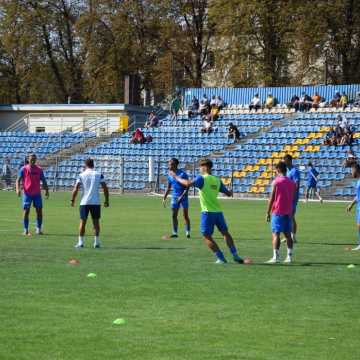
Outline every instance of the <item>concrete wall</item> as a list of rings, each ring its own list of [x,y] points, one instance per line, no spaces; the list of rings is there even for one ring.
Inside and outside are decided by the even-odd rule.
[[[119,130],[120,124],[120,117],[125,115],[129,116],[129,124],[134,122],[136,127],[142,127],[151,109],[147,107],[139,107],[128,105],[82,105],[78,106],[70,105],[20,105],[0,106],[0,131],[3,131],[20,120],[24,118],[24,128],[27,126],[30,132],[35,132],[37,128],[45,128],[45,132],[58,132],[68,130],[77,131],[75,132],[87,130],[93,131],[98,127],[98,132],[111,133]]]

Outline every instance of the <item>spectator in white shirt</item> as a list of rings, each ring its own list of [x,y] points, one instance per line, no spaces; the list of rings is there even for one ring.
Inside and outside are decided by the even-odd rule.
[[[249,105],[249,109],[250,111],[254,109],[256,111],[260,109],[261,109],[261,101],[258,94],[255,94]]]

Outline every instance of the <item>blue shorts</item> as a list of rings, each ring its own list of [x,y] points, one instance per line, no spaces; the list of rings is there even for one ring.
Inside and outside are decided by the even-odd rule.
[[[292,230],[292,217],[288,215],[277,215],[273,214],[272,216],[271,223],[272,232],[275,233],[290,233]]]
[[[224,216],[222,212],[202,212],[201,215],[201,233],[205,236],[210,236],[213,234],[215,226],[216,226],[221,233],[228,231],[228,229]]]
[[[99,205],[80,205],[79,211],[80,209],[80,219],[83,220],[87,220],[89,214],[89,212],[93,220],[97,220],[100,219],[101,215],[101,206]]]
[[[317,183],[309,183],[307,184],[307,188],[308,190],[312,189],[316,190],[317,188]]]
[[[41,194],[33,195],[29,195],[24,193],[23,196],[23,209],[25,210],[30,209],[30,208],[33,203],[34,208],[39,209],[41,209],[43,206]]]
[[[178,197],[172,197],[171,208],[174,209],[179,209],[181,206],[184,209],[188,209],[189,207],[189,205],[188,196],[186,196],[179,202],[181,203],[177,203]]]

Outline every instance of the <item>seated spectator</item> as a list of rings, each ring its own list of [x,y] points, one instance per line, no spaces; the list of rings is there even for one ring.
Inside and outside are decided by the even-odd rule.
[[[229,124],[228,133],[228,138],[230,139],[234,139],[234,142],[238,142],[239,141],[241,136],[239,131],[237,127],[232,123]]]
[[[176,121],[179,112],[181,108],[181,99],[179,94],[177,94],[175,98],[172,100],[171,105],[171,109],[172,119],[175,119]]]
[[[215,106],[217,106],[217,100],[215,95],[213,95],[211,100],[210,103],[210,107]]]
[[[319,107],[322,99],[321,96],[317,93],[319,92],[315,92],[315,93],[312,97],[312,109],[313,107],[316,111]]]
[[[202,101],[203,101],[205,105],[210,105],[210,101],[208,99],[206,94],[203,94],[203,96],[201,100]]]
[[[288,109],[294,108],[296,112],[299,111],[299,102],[300,98],[296,95],[293,95],[291,99],[290,98],[290,102],[287,105]]]
[[[352,128],[348,126],[344,130],[343,135],[339,144],[339,145],[343,146],[345,145],[352,146],[353,140],[353,132]]]
[[[222,110],[224,108],[225,104],[223,100],[220,96],[216,96],[217,106],[220,109],[218,110]]]
[[[346,116],[340,115],[338,115],[337,118],[338,123],[337,124],[343,129],[347,128],[349,124],[347,119]]]
[[[336,136],[336,134],[335,127],[334,127],[326,134],[324,144],[327,145],[337,145]]]
[[[341,97],[341,95],[339,91],[336,91],[333,98],[330,102],[330,104],[333,108],[334,107],[338,108],[339,106],[340,101]]]
[[[254,109],[256,111],[260,109],[261,109],[261,101],[258,94],[255,94],[249,105],[249,109],[250,111]]]
[[[210,115],[207,115],[203,117],[203,128],[201,130],[202,133],[206,133],[209,134],[213,132],[213,127],[212,129],[213,121],[212,123]]]
[[[201,101],[199,107],[199,111],[200,115],[205,115],[209,114],[210,110],[209,105],[202,100]]]
[[[132,144],[142,144],[146,143],[146,139],[143,132],[142,132],[140,128],[139,128],[132,134],[132,138],[130,142]]]
[[[199,111],[199,100],[194,96],[193,96],[189,109],[188,113],[188,117],[190,118],[197,115]]]
[[[312,105],[312,99],[308,94],[307,96],[306,92],[302,92],[302,93],[299,100],[299,109],[301,112],[305,111],[309,111]]]
[[[357,91],[356,96],[354,100],[353,105],[357,107],[360,107],[360,92],[358,92]]]
[[[345,92],[343,92],[339,101],[339,105],[344,111],[348,104],[348,98]]]
[[[153,128],[158,127],[159,124],[159,120],[154,111],[150,112],[147,122],[145,124],[145,128]]]
[[[347,168],[352,166],[353,165],[357,163],[357,159],[356,156],[352,150],[349,150],[346,158],[343,164],[343,166]]]
[[[220,110],[217,106],[218,105],[213,105],[212,104],[210,113],[211,121],[213,121],[213,122],[217,120],[219,116]]]
[[[270,110],[271,109],[275,106],[275,100],[272,94],[270,93],[269,93],[266,99],[265,104],[265,108]]]

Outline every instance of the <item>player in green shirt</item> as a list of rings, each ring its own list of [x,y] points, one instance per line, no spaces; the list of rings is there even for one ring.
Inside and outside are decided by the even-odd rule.
[[[212,237],[215,226],[216,226],[223,236],[232,255],[235,262],[243,264],[244,260],[238,255],[232,236],[229,232],[218,198],[219,192],[223,193],[228,196],[232,196],[232,192],[226,188],[218,177],[211,175],[212,165],[213,167],[212,161],[208,159],[204,159],[200,161],[200,174],[194,181],[183,179],[170,171],[170,175],[175,178],[178,182],[187,187],[194,186],[199,189],[199,193],[201,208],[201,230],[206,244],[214,253],[217,259],[216,264],[224,264],[227,262],[225,257],[217,244]]]

